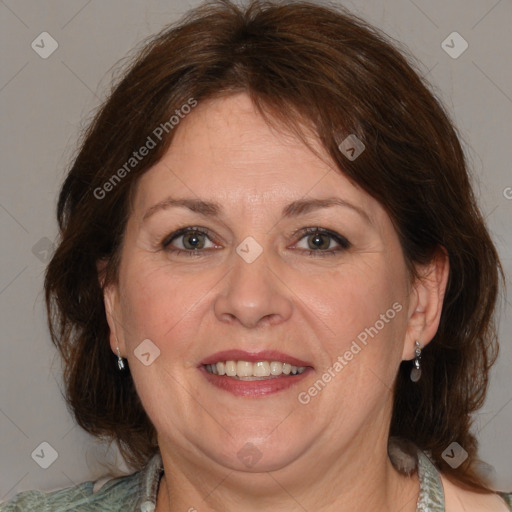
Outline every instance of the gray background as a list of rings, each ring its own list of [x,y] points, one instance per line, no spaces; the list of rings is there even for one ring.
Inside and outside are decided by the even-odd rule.
[[[54,489],[67,486],[105,474],[107,461],[123,470],[123,465],[114,449],[106,447],[76,427],[59,392],[60,364],[47,334],[42,291],[43,270],[56,235],[55,200],[66,169],[75,150],[77,137],[92,111],[106,95],[113,65],[146,37],[177,18],[197,2],[152,0],[139,1],[59,0],[0,0],[1,40],[0,102],[2,111],[1,142],[0,232],[2,244],[0,274],[0,302],[2,337],[0,348],[0,501],[10,498],[17,492],[31,488]],[[512,121],[512,0],[378,0],[342,3],[408,47],[453,117],[461,134],[474,171],[477,193],[503,261],[509,284],[512,271],[512,174],[510,170]],[[481,457],[491,465],[497,487],[512,491],[512,444],[509,437],[512,426],[512,395],[510,369],[512,361],[512,306],[503,299],[501,306],[500,329],[502,349],[493,373],[488,401],[476,417],[475,429],[481,442]],[[467,50],[455,60],[440,45],[455,30],[470,44]],[[45,441],[57,451],[58,457],[48,469],[41,468],[30,455]],[[45,60],[30,45],[46,31],[58,42],[58,49]],[[447,41],[458,50],[460,43]]]

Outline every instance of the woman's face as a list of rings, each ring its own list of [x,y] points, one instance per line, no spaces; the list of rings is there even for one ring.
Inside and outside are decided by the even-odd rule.
[[[368,449],[376,439],[386,439],[391,410],[393,383],[401,360],[413,358],[413,291],[396,231],[380,204],[319,157],[293,136],[274,131],[259,117],[246,94],[241,94],[200,104],[181,123],[169,151],[139,182],[122,249],[118,283],[107,290],[106,303],[122,355],[127,358],[141,401],[157,430],[161,450],[200,464],[249,471],[268,471],[286,467],[309,468],[319,460],[336,460],[342,452]],[[293,376],[293,366],[305,371]],[[216,370],[206,364],[221,363]],[[111,347],[118,345],[113,334]],[[250,374],[254,379],[237,377]]]

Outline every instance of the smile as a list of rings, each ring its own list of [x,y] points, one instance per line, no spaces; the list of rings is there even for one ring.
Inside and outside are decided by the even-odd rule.
[[[203,365],[208,373],[215,375],[231,377],[235,379],[246,380],[261,380],[269,378],[278,377],[282,375],[297,375],[301,374],[305,371],[306,367],[302,366],[301,367],[295,366],[289,363],[277,361],[262,361],[252,362],[241,360],[237,361],[231,360]]]
[[[303,380],[314,373],[314,369],[312,363],[306,359],[300,359],[289,354],[274,350],[267,350],[250,352],[238,349],[231,349],[217,352],[208,356],[199,363],[198,367],[208,383],[216,388],[238,396],[250,398],[260,398],[284,391],[298,385]]]

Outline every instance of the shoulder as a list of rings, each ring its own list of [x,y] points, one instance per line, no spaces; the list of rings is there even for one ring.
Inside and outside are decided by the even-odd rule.
[[[128,511],[141,493],[141,485],[139,473],[135,473],[131,475],[110,480],[103,485],[99,490],[95,491],[95,483],[91,481],[82,483],[75,486],[51,492],[38,491],[34,490],[22,492],[9,501],[0,505],[0,512],[69,512],[73,511],[82,512],[94,510],[100,510],[108,512]]]
[[[461,488],[441,474],[441,479],[445,495],[446,512],[510,512],[512,509],[512,494],[483,494]]]

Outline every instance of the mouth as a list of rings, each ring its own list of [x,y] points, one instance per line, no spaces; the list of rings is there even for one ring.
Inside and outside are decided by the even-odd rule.
[[[219,388],[239,396],[254,397],[259,397],[287,389],[294,385],[313,370],[312,364],[280,352],[268,351],[253,353],[237,350],[232,350],[217,353],[202,361],[199,366],[209,383]]]
[[[290,375],[301,375],[307,368],[303,366],[298,367],[287,362],[275,361],[258,361],[254,363],[249,361],[240,360],[236,361],[232,360],[220,361],[216,363],[204,365],[207,372],[214,375],[225,376],[240,380],[261,380]]]

